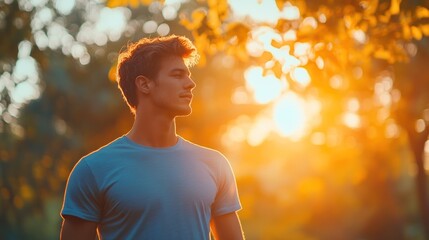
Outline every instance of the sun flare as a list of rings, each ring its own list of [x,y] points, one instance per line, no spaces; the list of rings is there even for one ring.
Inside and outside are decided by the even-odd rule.
[[[274,105],[273,118],[276,128],[279,134],[286,137],[298,138],[304,134],[307,123],[307,115],[305,111],[305,104],[304,100],[297,95],[293,93],[289,93],[284,96]]]

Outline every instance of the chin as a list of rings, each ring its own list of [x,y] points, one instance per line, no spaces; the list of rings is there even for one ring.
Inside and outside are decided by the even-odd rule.
[[[189,108],[177,110],[175,115],[179,117],[183,117],[188,116],[192,113],[192,110],[189,106]]]

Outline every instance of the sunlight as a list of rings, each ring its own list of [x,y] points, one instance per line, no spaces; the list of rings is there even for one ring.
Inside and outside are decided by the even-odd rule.
[[[330,79],[330,86],[335,89],[340,89],[344,87],[345,85],[345,81],[343,77],[342,76],[337,74],[337,75],[332,76]]]
[[[158,26],[157,22],[153,20],[148,20],[150,21],[146,21],[143,25],[143,31],[146,33],[150,34],[156,32],[156,31],[158,27]]]
[[[316,64],[318,68],[318,69],[322,70],[323,69],[325,64],[323,58],[319,56],[319,58],[318,56],[316,60]]]
[[[167,5],[179,5],[180,7],[180,4],[185,3],[190,1],[188,0],[164,0],[164,4]]]
[[[169,31],[170,33],[170,28],[168,24],[164,23],[163,23],[159,25],[157,29],[157,33],[161,36],[165,36],[168,35]]]
[[[39,98],[40,94],[40,91],[38,86],[27,81],[18,84],[15,88],[11,93],[11,97],[13,101],[13,102],[20,103],[24,103],[30,101],[30,100]]]
[[[39,72],[37,63],[35,59],[31,57],[32,45],[29,41],[24,40],[18,44],[18,59],[14,67],[11,75],[8,73],[3,73],[0,78],[4,85],[10,93],[11,101],[12,102],[9,106],[8,112],[12,115],[16,117],[18,113],[18,106],[31,100],[36,99],[40,96],[41,92],[39,84]],[[16,104],[17,108],[13,108],[14,104]],[[0,88],[4,88],[1,85]]]
[[[300,11],[298,7],[294,6],[293,6],[289,3],[287,3],[283,9],[280,14],[283,19],[290,20],[296,20],[300,18]]]
[[[33,59],[30,55],[32,47],[31,43],[27,41],[23,41],[19,44],[18,55],[18,59],[14,68],[12,76],[16,82],[20,82],[26,80],[32,83],[34,83],[38,82],[38,74],[37,63],[34,58]]]
[[[322,132],[314,132],[311,136],[311,142],[315,145],[324,145],[326,142],[326,137],[324,133]]]
[[[298,138],[302,136],[304,132],[306,126],[307,118],[305,110],[305,104],[304,100],[297,95],[293,93],[288,93],[280,99],[274,106],[274,120],[277,130],[280,135],[287,137]]]
[[[232,126],[228,129],[227,133],[227,137],[229,141],[232,141],[238,143],[243,142],[246,138],[246,134],[245,129],[241,126]]]
[[[264,26],[251,30],[252,39],[254,39],[267,51],[269,51],[277,48],[275,48],[271,45],[273,41],[280,42],[282,41],[282,37],[278,32],[273,29],[269,27]]]
[[[26,1],[19,1],[20,4],[31,4],[31,6],[36,8],[39,7],[46,5],[46,2],[47,4],[48,0],[28,0]]]
[[[265,50],[262,43],[259,42],[255,40],[249,40],[246,44],[246,49],[249,55],[253,57],[260,57],[263,53]]]
[[[131,13],[129,9],[125,8],[119,8],[111,9],[106,7],[100,10],[98,21],[97,21],[95,27],[96,30],[103,33],[107,35],[110,41],[117,41],[125,30],[129,16]]]
[[[287,2],[281,11],[278,8],[275,0],[227,0],[230,6],[235,18],[240,19],[250,19],[257,23],[261,23],[276,24],[279,19],[283,19],[291,21],[296,20],[300,18],[300,11],[298,7],[294,6]]]
[[[361,120],[359,115],[355,113],[351,112],[348,112],[343,115],[343,123],[347,126],[351,128],[359,128],[361,125]]]
[[[35,12],[34,16],[31,22],[32,29],[33,31],[42,29],[45,26],[51,22],[52,22],[54,15],[54,13],[52,9],[45,7],[43,7]]]
[[[389,119],[385,122],[387,122],[385,130],[385,137],[388,138],[395,138],[399,136],[399,128],[397,124],[395,123],[393,119]]]
[[[419,133],[422,133],[426,128],[427,127],[425,122],[424,119],[418,119],[415,123],[415,131]]]
[[[355,112],[359,110],[360,106],[359,100],[356,98],[352,98],[348,100],[346,104],[347,105],[347,109],[352,112]]]
[[[246,86],[254,95],[254,99],[257,103],[262,104],[266,104],[272,101],[280,95],[283,88],[281,83],[279,79],[278,79],[272,74],[263,75],[263,69],[260,67],[251,67],[245,71],[244,75],[246,82]]]
[[[284,55],[284,63],[282,67],[282,72],[285,74],[289,73],[293,69],[301,64],[300,60],[295,57],[291,55],[287,54],[288,55]]]
[[[393,87],[393,80],[390,76],[386,75],[382,76],[377,79],[378,81],[379,82],[375,83],[374,88],[375,100],[380,104],[384,106],[390,106],[392,102],[392,97],[390,93]]]
[[[291,78],[302,86],[305,87],[309,85],[311,81],[311,78],[308,72],[305,68],[300,67],[296,67],[298,68],[293,69],[291,73]]]
[[[235,104],[247,104],[251,102],[250,99],[248,92],[245,87],[239,87],[235,89],[231,97],[231,101]]]
[[[252,146],[256,146],[261,144],[267,137],[271,131],[271,129],[272,128],[268,127],[272,125],[272,120],[262,115],[262,116],[258,117],[251,127],[248,134],[247,138],[247,142]]]
[[[294,45],[294,55],[298,57],[303,56],[308,56],[310,53],[311,49],[311,45],[309,43],[303,42],[296,42]]]
[[[74,8],[76,3],[75,0],[55,0],[54,2],[54,6],[60,14],[65,15],[66,15],[70,14],[73,9]]]
[[[256,22],[263,23],[275,24],[278,20],[280,16],[280,13],[275,1],[276,0],[262,0],[264,1],[256,0],[228,0],[229,4],[235,16],[242,19],[249,18]]]
[[[367,39],[366,40],[366,36],[365,32],[359,29],[360,30],[353,30],[351,34],[352,34],[352,36],[358,43],[363,44],[365,43]]]
[[[295,41],[297,38],[296,31],[292,29],[289,30],[283,34],[283,40],[286,41]]]
[[[162,14],[164,18],[164,19],[169,21],[174,20],[177,16],[177,11],[174,7],[170,5],[166,5],[162,10]]]
[[[232,145],[230,144],[232,143],[234,144],[244,142],[247,137],[249,127],[250,129],[252,119],[248,116],[246,115],[242,115],[237,118],[231,123],[229,125],[223,135],[221,140],[223,145],[227,147]]]
[[[301,27],[309,27],[313,29],[316,29],[318,25],[318,24],[315,18],[313,17],[307,17],[305,18],[304,18],[301,24]]]

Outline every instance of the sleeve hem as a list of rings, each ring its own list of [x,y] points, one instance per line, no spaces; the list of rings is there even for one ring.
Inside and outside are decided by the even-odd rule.
[[[234,206],[226,207],[222,208],[216,211],[213,211],[212,216],[215,217],[227,214],[229,213],[238,211],[242,209],[243,208],[239,205],[232,205]]]
[[[84,220],[95,222],[99,222],[99,219],[95,217],[85,213],[72,211],[70,210],[63,210],[61,213],[61,215],[64,219],[66,215],[67,216],[71,216],[83,219]]]

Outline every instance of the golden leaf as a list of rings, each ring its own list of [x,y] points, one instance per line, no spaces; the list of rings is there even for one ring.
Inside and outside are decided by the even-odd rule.
[[[421,25],[420,28],[422,32],[425,36],[429,36],[429,24],[425,24],[427,25]]]
[[[371,27],[375,27],[377,24],[377,18],[374,16],[370,16],[368,20],[369,24]]]
[[[424,7],[418,6],[416,9],[416,13],[415,11],[417,18],[421,19],[422,18],[428,18],[429,16],[429,11],[428,9]]]
[[[204,9],[200,8],[195,10],[192,12],[192,20],[195,22],[201,23],[204,18],[207,14],[207,11]]]
[[[419,40],[423,39],[422,38],[422,33],[418,27],[414,26],[412,26],[411,29],[411,33],[414,39]]]
[[[361,31],[366,32],[368,29],[368,23],[366,22],[362,22],[359,26],[360,30],[363,30]]]
[[[412,36],[411,30],[409,26],[404,24],[402,24],[402,28],[403,38],[406,40],[411,40]]]
[[[217,5],[217,0],[207,0],[207,3],[210,8],[218,6]]]
[[[376,50],[374,54],[375,57],[380,59],[389,60],[392,56],[390,52],[384,49],[380,48],[381,49]]]
[[[150,0],[141,0],[141,3],[145,5],[148,5],[152,3],[154,1]],[[164,1],[161,1],[162,4]]]
[[[207,60],[206,55],[209,48],[210,47],[210,43],[207,37],[207,34],[203,33],[204,34],[199,35],[194,32],[193,35],[194,39],[194,43],[197,49],[199,49],[200,58],[198,64],[199,66],[203,66],[205,65]]]
[[[217,35],[221,33],[221,22],[218,15],[216,11],[210,10],[207,16],[207,24],[215,33]]]
[[[392,12],[385,12],[385,15],[381,15],[378,17],[380,22],[384,23],[388,23],[390,20],[391,15],[394,15],[390,13]]]
[[[112,8],[120,6],[122,6],[123,2],[122,4],[122,0],[107,0],[106,5],[107,7]]]
[[[372,44],[365,44],[362,52],[364,56],[370,56],[374,50],[374,45]]]
[[[395,15],[399,13],[400,11],[400,6],[401,0],[391,0],[391,5],[389,11],[392,15]]]
[[[191,16],[192,20],[190,21],[185,15],[181,15],[180,18],[180,24],[185,27],[189,30],[195,30],[199,28],[202,24],[202,22],[204,18],[206,15],[206,10],[202,8],[200,8],[193,11]]]
[[[139,0],[129,0],[129,3],[130,7],[135,8],[136,8],[140,5]]]
[[[237,36],[238,44],[245,44],[247,41],[248,34],[250,30],[247,26],[239,22],[231,22],[226,26],[225,37],[228,39],[230,39]]]
[[[365,15],[369,16],[373,16],[377,9],[378,5],[378,0],[370,0],[367,2],[369,2],[368,6],[365,10],[365,12],[364,10]]]
[[[224,13],[227,11],[229,6],[227,0],[208,0],[208,5],[210,9],[216,9],[216,11],[223,14]]]
[[[180,17],[179,23],[187,29],[189,30],[193,30],[194,28],[194,24],[188,19],[182,15]]]
[[[30,186],[27,184],[23,184],[22,186],[21,184],[20,191],[20,196],[21,196],[23,200],[27,200],[28,201],[32,199],[34,195],[34,193]]]
[[[361,14],[357,13],[353,14],[349,14],[345,16],[344,17],[344,23],[345,23],[347,28],[352,29],[354,29],[355,28],[357,24],[362,18]]]
[[[276,0],[276,4],[277,6],[280,10],[283,9],[285,1],[284,3],[284,0]]]
[[[306,36],[314,32],[314,30],[311,26],[307,25],[303,25],[305,26],[300,26],[298,33],[300,37]]]
[[[116,70],[117,72],[116,62],[114,65],[113,64],[109,70],[108,75],[109,80],[115,82],[116,80]]]
[[[305,0],[296,0],[293,5],[296,5],[294,6],[298,7],[299,11],[301,16],[305,15],[305,14],[307,10],[307,4]]]
[[[107,0],[106,5],[108,7],[112,8],[122,6],[129,6],[132,8],[137,8],[140,4],[147,5],[148,5],[153,2],[150,0]]]

